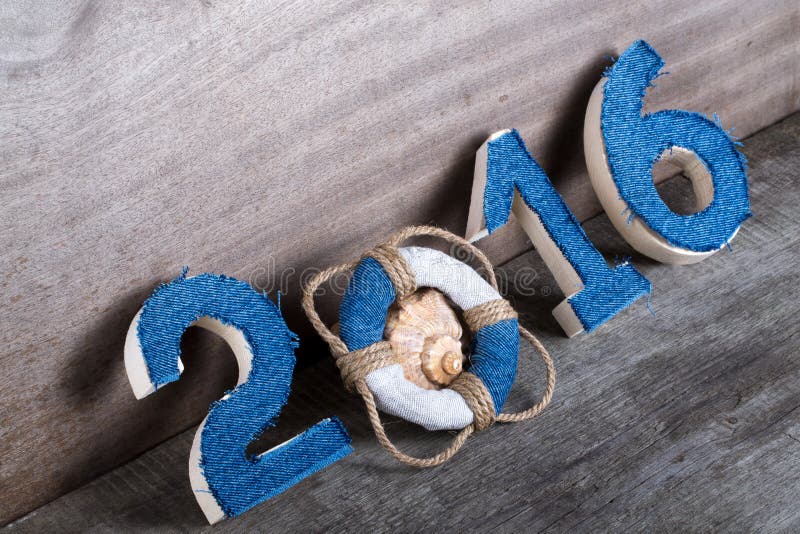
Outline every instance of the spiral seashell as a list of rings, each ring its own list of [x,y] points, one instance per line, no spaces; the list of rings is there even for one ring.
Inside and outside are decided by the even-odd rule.
[[[455,313],[442,293],[434,289],[424,287],[390,308],[386,318],[385,336],[390,342],[395,355],[403,368],[405,378],[426,389],[439,389],[451,383],[462,371],[464,360],[461,339],[463,332],[462,327]]]

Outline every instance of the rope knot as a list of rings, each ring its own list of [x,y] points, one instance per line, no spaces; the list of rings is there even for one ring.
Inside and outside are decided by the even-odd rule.
[[[400,300],[414,292],[416,289],[416,277],[411,267],[401,254],[396,246],[384,243],[375,247],[364,255],[364,257],[370,257],[376,260],[381,266],[392,283],[398,300]]]
[[[391,344],[387,341],[380,341],[364,348],[346,353],[336,358],[336,364],[339,369],[344,383],[347,390],[351,392],[357,392],[357,383],[365,380],[367,374],[377,369],[391,365],[397,362],[391,347]]]
[[[464,317],[465,321],[473,333],[486,326],[498,323],[504,320],[513,319],[517,319],[518,315],[511,305],[506,299],[500,298],[501,299],[492,300],[464,311]]]
[[[474,416],[473,424],[476,431],[481,431],[487,428],[493,424],[495,420],[495,408],[491,395],[482,380],[476,375],[468,371],[466,371],[459,375],[456,379],[449,387],[461,395],[472,412]]]

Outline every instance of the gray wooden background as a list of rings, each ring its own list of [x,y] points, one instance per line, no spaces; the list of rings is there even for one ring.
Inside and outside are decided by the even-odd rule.
[[[209,527],[190,489],[186,461],[195,429],[177,435],[130,462],[65,495],[8,525],[7,534],[186,532],[232,533],[275,532],[489,532],[512,533],[607,532],[800,533],[800,336],[797,261],[800,256],[800,113],[747,139],[753,217],[744,224],[732,246],[697,265],[679,267],[652,262],[634,253],[603,215],[584,223],[587,233],[605,255],[632,255],[636,265],[653,282],[652,317],[642,299],[591,335],[566,339],[549,311],[563,297],[535,250],[524,253],[498,269],[499,280],[512,281],[507,292],[526,326],[534,329],[556,359],[560,380],[552,403],[535,421],[497,426],[473,437],[450,462],[433,469],[414,469],[398,463],[377,445],[358,396],[346,394],[330,357],[296,372],[292,393],[279,424],[253,450],[266,450],[332,413],[339,415],[351,433],[356,452],[240,516]],[[509,410],[527,407],[542,392],[544,368],[530,345],[522,343],[517,379],[508,400]],[[452,436],[386,417],[388,432],[399,446],[417,455],[431,454]],[[658,187],[671,206],[684,209],[694,205],[687,181],[677,177]]]
[[[320,268],[351,257],[406,223],[434,223],[458,232],[465,226],[475,149],[491,131],[516,126],[581,220],[598,212],[582,163],[581,128],[587,98],[604,67],[633,40],[645,37],[662,54],[672,75],[660,78],[648,101],[650,109],[673,107],[719,113],[723,123],[745,137],[800,108],[800,8],[796,1],[411,2],[377,5],[365,2],[204,2],[163,5],[157,2],[20,2],[0,4],[0,351],[0,525],[123,463],[194,424],[235,377],[233,361],[212,337],[194,333],[186,336],[187,370],[182,381],[143,401],[135,402],[123,370],[122,347],[129,319],[156,284],[175,276],[183,265],[245,278],[262,289],[286,291],[283,304],[290,327],[303,334],[309,331],[296,306],[298,282],[305,268]],[[530,248],[522,233],[512,225],[484,244],[494,261],[503,262]],[[326,354],[320,345],[306,335],[301,367]]]

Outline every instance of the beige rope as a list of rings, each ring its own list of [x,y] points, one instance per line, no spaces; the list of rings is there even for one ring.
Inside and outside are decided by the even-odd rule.
[[[431,226],[411,226],[403,229],[392,236],[388,239],[386,244],[396,246],[412,237],[421,236],[429,236],[439,238],[459,247],[474,256],[481,265],[484,271],[484,275],[495,290],[498,287],[492,263],[483,252],[468,241],[460,237],[445,230]]]
[[[401,300],[412,293],[416,290],[416,282],[415,275],[411,267],[395,246],[387,244],[381,244],[365,254],[364,257],[371,257],[379,262],[385,272],[393,284],[397,299]]]
[[[507,300],[500,298],[474,307],[464,311],[464,319],[471,330],[475,332],[486,326],[500,322],[504,320],[518,318],[518,314]]]
[[[336,359],[336,364],[339,369],[346,388],[352,392],[356,391],[355,385],[359,382],[364,380],[368,374],[374,370],[396,363],[398,363],[392,350],[391,344],[387,341],[381,341],[358,350],[353,351],[341,356]]]
[[[354,269],[358,263],[349,263],[327,269],[314,276],[303,288],[302,306],[312,325],[330,347],[347,389],[357,391],[363,398],[370,422],[380,444],[397,460],[415,467],[431,467],[445,462],[457,452],[473,432],[486,429],[496,421],[513,422],[529,419],[539,414],[551,400],[555,385],[555,371],[552,359],[546,349],[532,333],[520,326],[519,331],[538,351],[546,367],[546,388],[538,404],[521,412],[495,415],[495,409],[491,396],[480,378],[469,372],[463,372],[449,387],[461,395],[474,415],[473,423],[461,430],[446,449],[429,458],[417,458],[401,452],[386,435],[373,395],[366,383],[366,377],[371,371],[396,363],[389,341],[381,341],[359,350],[350,352],[342,340],[331,331],[320,318],[314,306],[314,295],[321,285],[335,276]],[[414,236],[431,236],[443,239],[470,253],[481,265],[490,284],[497,290],[497,283],[491,262],[482,252],[469,242],[445,230],[428,226],[412,226],[402,230],[364,255],[379,262],[394,286],[397,297],[401,299],[416,290],[415,276],[407,262],[397,250],[397,245]],[[465,311],[465,320],[473,332],[484,326],[512,318],[517,318],[517,314],[505,299],[497,299]]]
[[[547,370],[546,375],[546,387],[542,399],[535,405],[523,411],[514,413],[501,413],[496,417],[496,421],[507,422],[517,422],[535,417],[550,403],[555,386],[555,371],[553,362],[546,349],[532,333],[520,325],[519,330],[522,336],[535,347],[540,354]],[[464,318],[471,330],[475,332],[484,327],[507,319],[518,318],[518,314],[506,299],[497,299],[474,307],[464,312]],[[468,406],[473,407],[467,400]],[[451,389],[456,389],[451,385]]]
[[[396,459],[410,466],[423,468],[437,466],[449,460],[463,445],[467,439],[475,430],[474,424],[470,424],[459,432],[447,448],[433,456],[426,458],[419,458],[408,455],[399,450],[387,436],[378,412],[374,397],[365,381],[360,381],[356,385],[358,391],[364,400],[369,419],[379,444]]]
[[[465,371],[460,374],[448,387],[460,394],[464,399],[467,405],[473,413],[473,424],[476,431],[481,431],[487,428],[493,424],[495,420],[495,407],[491,395],[482,380],[477,376],[471,372]]]
[[[342,273],[352,271],[358,263],[350,263],[337,266],[324,270],[312,277],[309,281],[303,288],[303,292],[301,304],[304,311],[312,325],[318,333],[328,344],[335,359],[337,359],[349,352],[347,347],[341,339],[331,331],[321,319],[316,311],[314,303],[314,296],[318,288],[324,283],[334,277]]]

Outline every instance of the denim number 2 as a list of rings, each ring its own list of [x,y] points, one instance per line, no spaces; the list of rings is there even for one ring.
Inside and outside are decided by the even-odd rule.
[[[189,476],[196,499],[211,524],[238,515],[259,503],[285,490],[306,477],[352,452],[349,435],[340,421],[334,417],[322,421],[290,440],[260,455],[247,455],[246,447],[264,431],[275,425],[281,409],[288,399],[295,360],[296,337],[287,327],[277,307],[264,295],[256,291],[246,283],[229,277],[207,274],[186,278],[185,274],[170,283],[162,285],[148,298],[130,326],[125,345],[125,362],[129,380],[137,398],[142,398],[168,383],[178,380],[183,369],[180,354],[181,335],[192,325],[200,326],[221,336],[233,350],[240,369],[237,386],[211,405],[209,413],[196,432],[189,460]]]

